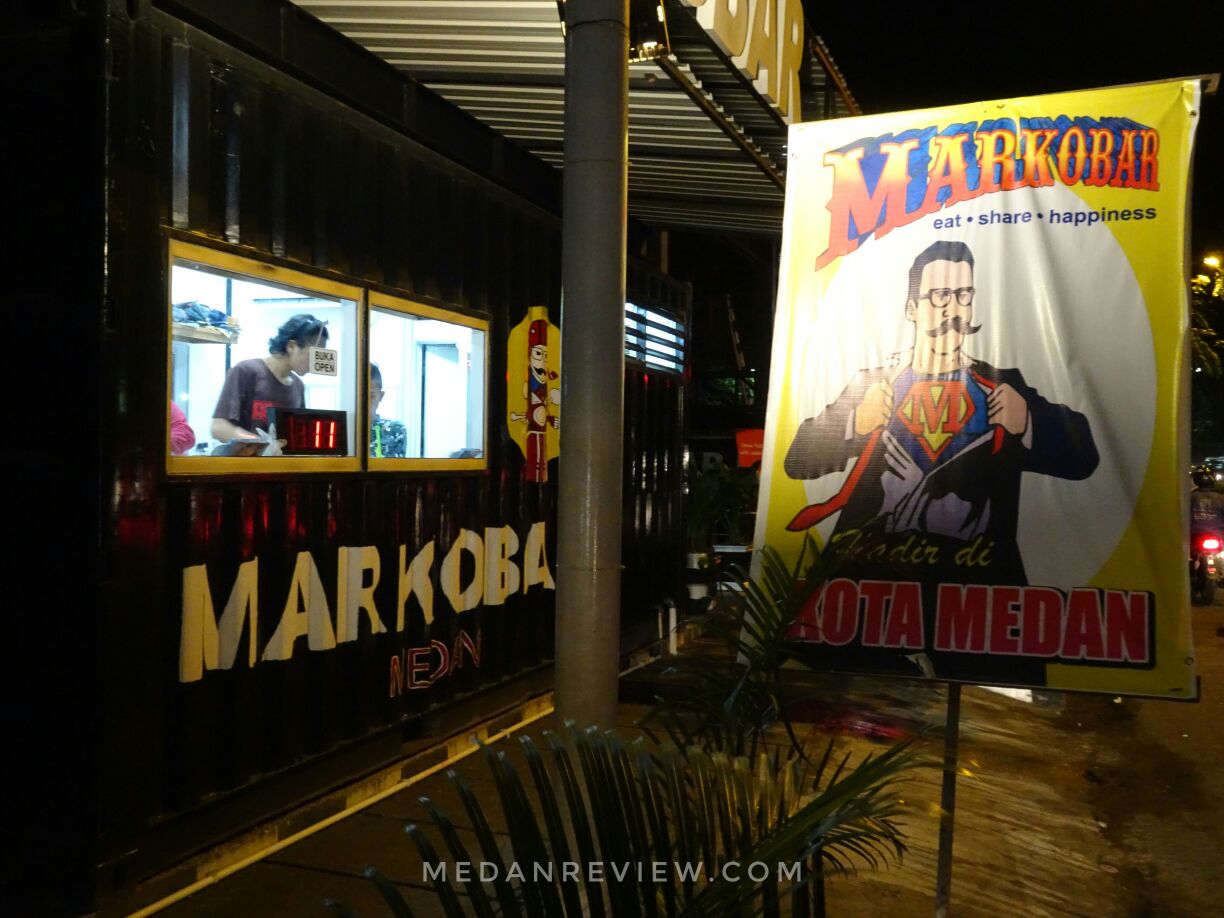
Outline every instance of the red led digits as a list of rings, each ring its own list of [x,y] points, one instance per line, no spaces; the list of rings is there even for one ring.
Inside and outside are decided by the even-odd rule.
[[[300,413],[286,409],[278,419],[278,426],[284,428],[285,454],[335,454],[345,433],[344,419],[340,412],[299,410]]]

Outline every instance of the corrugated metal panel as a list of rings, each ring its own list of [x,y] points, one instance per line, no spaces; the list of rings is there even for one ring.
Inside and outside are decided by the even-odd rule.
[[[747,147],[779,176],[785,171],[785,125],[755,97],[712,51],[687,11],[674,10],[675,50],[671,62],[742,139],[737,143],[655,63],[639,63],[630,67],[629,124],[629,201],[631,214],[647,223],[779,233],[783,198],[778,183],[761,169]],[[421,0],[296,0],[297,4],[548,163],[561,167],[564,124],[564,43],[555,0],[484,0],[478,3]],[[661,190],[672,200],[658,201]]]
[[[441,560],[465,531],[507,526],[522,540],[533,524],[545,522],[548,559],[555,559],[555,483],[525,481],[522,458],[496,408],[506,404],[507,332],[533,306],[560,309],[559,225],[555,217],[396,132],[157,10],[132,26],[123,23],[106,33],[119,67],[109,86],[108,279],[115,331],[101,342],[105,391],[119,394],[98,404],[109,450],[100,467],[107,511],[100,528],[105,606],[95,657],[108,689],[99,699],[97,781],[107,789],[92,818],[101,836],[98,858],[124,877],[145,875],[178,856],[280,806],[275,776],[344,756],[354,770],[371,769],[399,752],[401,725],[541,665],[553,655],[554,593],[537,585],[460,613],[439,599],[432,618],[410,605],[400,630],[396,565],[432,544]],[[488,472],[169,478],[161,472],[166,405],[165,228],[217,246],[233,245],[264,262],[282,258],[312,273],[328,271],[361,285],[379,285],[457,309],[482,311],[490,319]],[[381,560],[370,594],[387,630],[376,635],[363,623],[359,638],[316,654],[299,641],[289,660],[259,660],[277,627],[301,552],[308,552],[336,614],[341,546],[372,546]],[[185,569],[202,566],[219,611],[241,565],[258,558],[258,589],[237,658],[193,681],[178,675]],[[455,647],[463,632],[482,652],[425,688],[395,681],[391,661],[421,647]],[[438,562],[427,576],[440,597]]]
[[[625,371],[623,516],[622,634],[655,620],[657,605],[664,600],[676,601],[682,594],[683,551],[683,468],[686,374],[663,371],[635,359],[627,359]],[[691,338],[691,286],[663,275],[646,263],[631,257],[626,270],[626,294],[629,301],[676,323],[675,335],[687,343]]]

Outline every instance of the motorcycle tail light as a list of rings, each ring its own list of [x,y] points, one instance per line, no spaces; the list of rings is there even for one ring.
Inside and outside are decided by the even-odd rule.
[[[1200,544],[1201,549],[1208,552],[1216,552],[1221,550],[1223,544],[1220,538],[1213,536],[1206,536],[1201,539]]]

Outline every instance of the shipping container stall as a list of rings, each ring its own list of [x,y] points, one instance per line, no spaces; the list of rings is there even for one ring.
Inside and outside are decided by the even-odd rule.
[[[5,77],[31,86],[12,111],[12,135],[30,138],[14,155],[13,295],[25,320],[18,364],[49,428],[13,450],[19,581],[40,585],[13,604],[13,621],[39,622],[40,653],[15,654],[13,724],[24,771],[10,812],[28,840],[14,862],[20,901],[60,912],[89,909],[190,854],[398,758],[439,710],[495,711],[553,657],[557,446],[559,437],[560,187],[557,173],[286,3],[219,4],[97,0],[14,14],[5,24]],[[666,366],[640,356],[629,370],[626,541],[633,608],[649,609],[674,592],[678,488],[688,290],[639,263],[629,281],[641,324],[635,346],[663,348]]]

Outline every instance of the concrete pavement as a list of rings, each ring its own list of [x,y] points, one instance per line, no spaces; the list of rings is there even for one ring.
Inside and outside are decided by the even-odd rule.
[[[1203,699],[1195,704],[1084,695],[1053,696],[1031,705],[975,687],[963,690],[951,912],[955,916],[1090,916],[1094,918],[1173,918],[1224,914],[1224,608],[1219,605],[1192,610]],[[389,914],[361,869],[372,863],[395,881],[420,916],[438,913],[423,885],[419,858],[402,832],[405,820],[429,822],[418,796],[428,795],[456,818],[463,811],[441,772],[270,855],[160,911],[165,917],[324,915],[323,897],[337,898],[364,917]],[[926,916],[933,914],[940,772],[935,767],[914,772],[906,786],[908,850],[902,864],[829,881],[829,915],[859,918]],[[944,721],[944,688],[915,682],[822,677],[814,682],[806,718],[817,732],[840,734],[843,745],[858,755],[923,726]],[[497,795],[479,754],[457,765],[484,802]],[[619,723],[627,733],[646,708],[622,702]],[[922,740],[933,759],[943,751],[938,739]],[[549,723],[547,717],[525,729],[534,736]],[[653,674],[637,673],[638,696]]]

